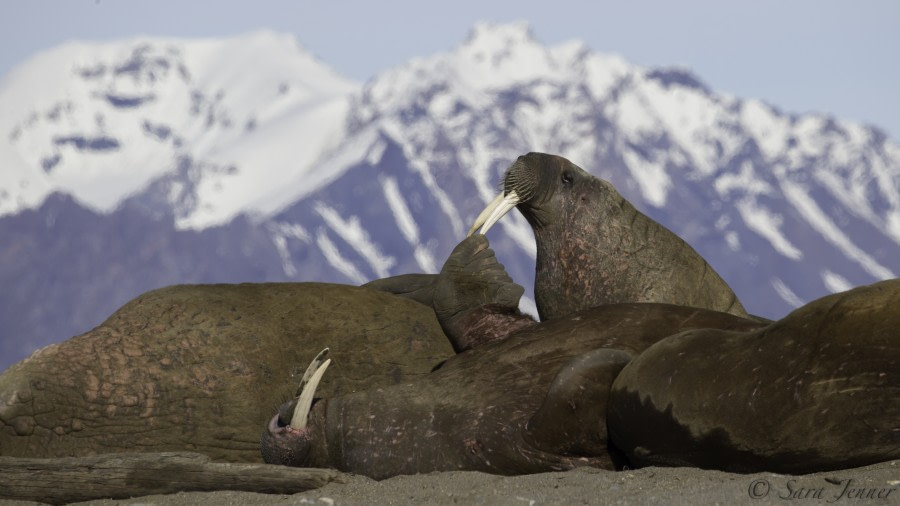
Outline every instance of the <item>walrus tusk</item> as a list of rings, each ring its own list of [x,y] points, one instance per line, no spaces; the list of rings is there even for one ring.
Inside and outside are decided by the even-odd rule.
[[[307,420],[314,396],[317,388],[325,372],[331,363],[331,359],[320,361],[327,355],[329,350],[327,348],[314,358],[303,377],[299,388],[301,391],[298,396],[298,401],[288,426],[294,429],[304,429],[307,425]]]
[[[471,237],[478,227],[482,227],[480,233],[484,234],[500,219],[520,202],[518,194],[511,189],[508,193],[502,192],[480,213],[475,222],[468,232],[467,237]]]
[[[315,372],[328,356],[330,352],[330,348],[325,348],[315,356],[304,373],[298,386],[295,392],[295,397],[299,397],[301,393]]]

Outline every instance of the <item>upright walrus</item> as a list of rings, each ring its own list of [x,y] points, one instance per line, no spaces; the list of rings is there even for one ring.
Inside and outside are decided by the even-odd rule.
[[[517,207],[532,227],[537,245],[535,289],[536,304],[542,321],[601,305],[626,302],[658,302],[709,309],[746,317],[747,313],[731,289],[706,261],[688,244],[669,230],[640,212],[617,192],[611,184],[593,176],[563,157],[540,153],[529,153],[518,158],[505,173],[502,193],[483,211],[470,231],[470,236],[480,225],[483,233],[512,208]]]

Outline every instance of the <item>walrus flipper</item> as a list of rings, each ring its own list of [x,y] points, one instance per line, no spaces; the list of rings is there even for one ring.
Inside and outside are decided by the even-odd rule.
[[[434,291],[434,309],[439,323],[456,351],[461,352],[484,343],[499,339],[522,327],[534,324],[533,319],[519,312],[518,307],[524,288],[513,281],[499,262],[484,235],[476,234],[465,239],[453,250],[438,276]]]
[[[415,274],[406,274],[373,280],[360,286],[367,288],[392,294],[413,300],[431,308],[433,302],[434,286],[437,280],[437,275],[431,274],[413,273]]]
[[[599,348],[574,357],[561,368],[554,379],[541,406],[526,425],[523,437],[532,446],[548,453],[572,456],[589,456],[595,458],[602,455],[608,455],[608,435],[605,423],[610,387],[621,370],[633,359],[633,355],[623,350],[607,348]],[[614,456],[610,455],[610,466]]]

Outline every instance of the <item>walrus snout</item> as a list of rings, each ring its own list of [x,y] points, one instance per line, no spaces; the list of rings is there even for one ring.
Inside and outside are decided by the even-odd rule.
[[[539,184],[539,173],[532,159],[539,153],[530,153],[519,157],[507,170],[503,179],[502,189],[499,195],[481,212],[468,232],[467,237],[471,237],[480,226],[483,235],[498,221],[506,214],[520,203],[529,201],[535,194]]]
[[[529,156],[535,155],[533,152],[528,155],[521,156],[508,168],[504,176],[503,183],[503,190],[504,194],[516,193],[519,196],[519,202],[527,202],[534,196],[538,187],[539,179],[539,174],[533,164],[529,163]]]
[[[298,398],[295,398],[290,401],[284,403],[280,406],[274,419],[279,427],[284,427],[289,426],[293,417]]]
[[[260,449],[264,462],[271,464],[284,465],[296,467],[301,467],[308,464],[308,457],[312,443],[312,430],[308,427],[298,429],[285,424],[279,409],[279,413],[272,417],[262,432],[260,443]]]
[[[324,348],[311,362],[304,374],[297,389],[296,398],[282,405],[263,430],[260,447],[264,462],[294,466],[300,466],[305,464],[312,440],[312,432],[308,425],[312,407],[315,400],[315,392],[332,360],[327,357],[330,352],[329,348]]]
[[[482,235],[513,208],[521,204],[525,204],[533,208],[542,206],[541,201],[553,195],[553,190],[562,186],[572,187],[577,181],[590,177],[580,168],[561,156],[532,152],[518,157],[507,170],[503,178],[502,191],[479,215],[466,237],[471,237],[480,226]],[[530,216],[539,223],[543,221],[537,214],[536,208],[525,216]]]

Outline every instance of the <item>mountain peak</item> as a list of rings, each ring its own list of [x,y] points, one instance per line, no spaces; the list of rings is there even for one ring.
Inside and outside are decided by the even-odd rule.
[[[349,97],[358,91],[358,85],[336,73],[299,44],[293,35],[260,30],[228,38],[187,39],[144,36],[109,42],[72,41],[39,54],[20,65],[0,87],[0,158],[6,165],[0,173],[0,216],[38,205],[54,190],[71,194],[85,207],[111,213],[124,199],[162,178],[178,178],[178,187],[188,192],[184,202],[192,202],[179,213],[179,226],[200,228],[226,222],[241,212],[270,211],[270,192],[284,193],[277,173],[303,173],[340,133]],[[284,138],[303,138],[305,150],[299,151]],[[191,160],[191,171],[179,173],[180,160]],[[251,183],[258,194],[245,191]]]
[[[475,89],[491,89],[548,78],[560,69],[552,52],[534,37],[530,25],[524,21],[504,24],[481,22],[476,24],[466,41],[451,54],[452,63],[456,70],[456,76]]]
[[[526,21],[519,21],[507,23],[499,23],[484,21],[477,22],[472,29],[463,43],[463,46],[492,47],[504,47],[513,44],[532,43],[537,44],[531,25]]]

